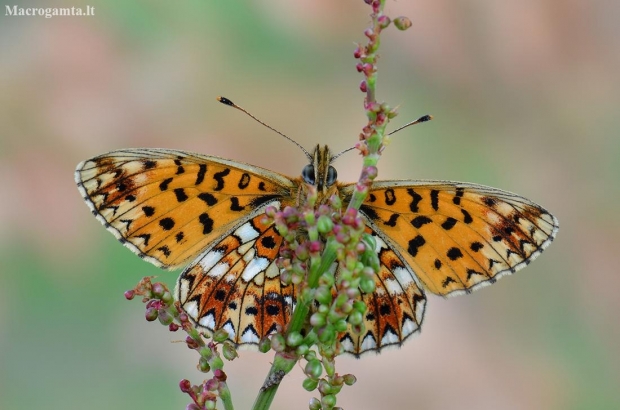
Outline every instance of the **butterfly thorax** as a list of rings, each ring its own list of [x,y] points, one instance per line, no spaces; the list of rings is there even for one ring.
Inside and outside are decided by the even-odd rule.
[[[298,203],[303,203],[309,194],[310,187],[314,187],[318,193],[317,205],[324,204],[333,195],[338,193],[337,183],[336,185],[337,175],[336,169],[330,165],[333,158],[327,145],[323,146],[317,145],[312,155],[312,162],[305,166],[302,171],[301,180],[299,186],[298,199]]]

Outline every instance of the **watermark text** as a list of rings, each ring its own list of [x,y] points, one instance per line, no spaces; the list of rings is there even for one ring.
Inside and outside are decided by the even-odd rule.
[[[48,18],[59,16],[95,16],[95,6],[76,7],[54,8],[26,8],[15,5],[11,6],[6,4],[5,9],[5,16],[38,16]]]

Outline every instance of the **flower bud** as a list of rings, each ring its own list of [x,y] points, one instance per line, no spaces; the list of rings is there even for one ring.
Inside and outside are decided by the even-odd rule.
[[[394,20],[394,24],[398,29],[402,31],[406,30],[411,27],[412,23],[407,17],[402,16],[395,19]]]

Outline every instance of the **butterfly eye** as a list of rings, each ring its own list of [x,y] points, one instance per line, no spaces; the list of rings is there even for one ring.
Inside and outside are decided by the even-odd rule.
[[[335,168],[331,166],[329,166],[327,175],[326,184],[327,186],[331,186],[332,185],[336,182],[337,176],[337,172]]]
[[[315,177],[315,172],[314,167],[312,164],[308,164],[303,168],[302,173],[302,177],[306,183],[307,183],[311,185],[315,185],[316,182]]]

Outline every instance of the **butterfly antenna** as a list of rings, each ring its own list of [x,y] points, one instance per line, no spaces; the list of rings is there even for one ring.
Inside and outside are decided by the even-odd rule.
[[[433,119],[433,115],[425,115],[393,131],[386,135],[391,135],[403,129],[416,124],[429,121]],[[331,158],[330,162],[333,161],[343,154],[352,150],[356,148],[357,147],[352,147],[343,151],[336,155]]]
[[[260,120],[243,108],[237,105],[230,100],[225,97],[220,96],[216,98],[220,102],[226,105],[230,106],[239,110],[246,114],[259,123],[280,135],[293,143],[299,147],[306,155],[312,163],[313,158],[311,154],[302,146],[297,142],[291,138]]]

